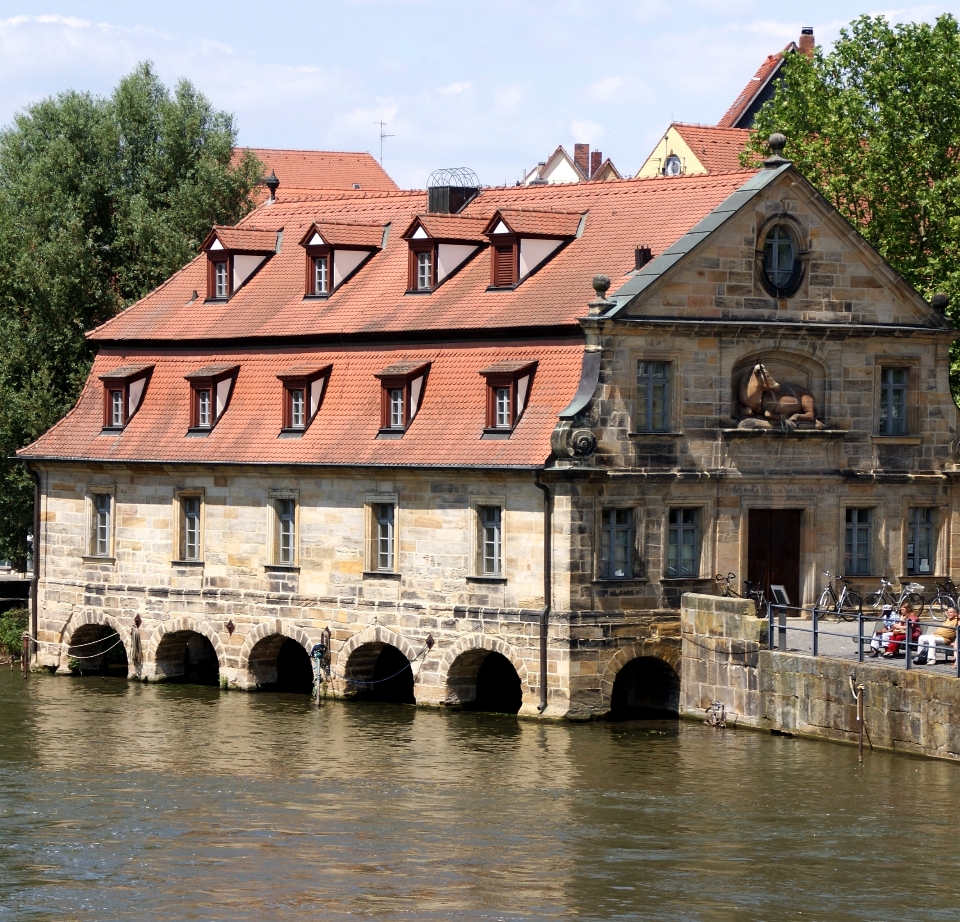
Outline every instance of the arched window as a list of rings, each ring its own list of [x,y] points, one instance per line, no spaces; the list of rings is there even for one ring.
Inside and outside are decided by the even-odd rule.
[[[767,291],[775,297],[786,297],[795,293],[799,287],[803,273],[802,253],[796,232],[787,222],[779,221],[768,229],[763,237],[762,247],[758,255],[762,258],[761,279]]]

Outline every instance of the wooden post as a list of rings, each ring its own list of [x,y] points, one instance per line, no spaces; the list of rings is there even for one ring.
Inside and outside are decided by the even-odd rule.
[[[23,677],[26,678],[28,673],[29,645],[30,640],[28,632],[23,632],[22,639],[21,664]]]
[[[858,735],[858,762],[863,763],[863,746],[864,724],[864,708],[863,699],[865,688],[862,684],[857,687],[857,713]]]

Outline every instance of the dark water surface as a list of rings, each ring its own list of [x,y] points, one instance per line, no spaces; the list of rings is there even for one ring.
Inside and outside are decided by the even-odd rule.
[[[682,723],[565,725],[389,705],[325,703],[318,712],[305,697],[241,693],[183,686],[147,686],[118,679],[22,677],[0,670],[0,919],[33,920],[472,920],[643,919],[670,920],[960,920],[960,867],[957,828],[960,765],[870,753],[859,769],[855,748]]]

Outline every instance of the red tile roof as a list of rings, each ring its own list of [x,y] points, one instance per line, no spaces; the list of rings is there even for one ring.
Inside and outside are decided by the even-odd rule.
[[[263,205],[239,226],[285,226],[282,249],[264,263],[253,278],[224,303],[189,303],[194,290],[206,291],[206,254],[199,257],[146,297],[90,333],[91,340],[225,341],[240,338],[378,336],[400,333],[557,327],[576,324],[592,297],[591,278],[601,272],[612,278],[612,291],[625,282],[634,269],[634,249],[641,241],[659,255],[753,174],[743,171],[707,175],[484,189],[465,209],[465,217],[482,218],[502,208],[513,221],[533,220],[531,211],[563,224],[563,230],[572,233],[586,212],[582,235],[557,252],[542,268],[514,289],[490,291],[490,247],[486,247],[430,294],[407,295],[409,244],[401,236],[416,215],[426,212],[426,192],[336,192],[315,194],[301,201]],[[299,242],[316,221],[391,225],[386,246],[335,292],[321,301],[304,301],[305,253]]]
[[[784,54],[789,51],[794,51],[798,49],[796,43],[790,42],[782,51],[768,56],[740,94],[739,94],[725,114],[717,124],[719,128],[733,128],[758,94],[774,75],[782,63]]]
[[[486,242],[484,230],[488,222],[488,217],[468,217],[461,215],[429,214],[418,215],[403,234],[404,239],[408,239],[415,224],[419,223],[431,238],[453,240],[467,242]]]
[[[280,349],[266,353],[252,348],[205,354],[146,353],[135,358],[156,365],[139,409],[120,435],[101,435],[103,416],[102,384],[98,378],[132,358],[127,350],[105,349],[96,358],[93,370],[74,410],[38,440],[20,453],[20,457],[120,461],[276,463],[356,466],[519,467],[541,466],[550,453],[550,436],[559,414],[577,390],[583,349],[582,340],[578,337],[514,343],[439,344],[407,348],[358,346],[308,350]],[[479,372],[498,362],[536,362],[538,366],[525,412],[509,439],[481,439],[486,420],[486,385]],[[401,439],[379,440],[381,383],[376,374],[402,363],[431,364],[418,414]],[[211,358],[224,367],[240,366],[228,407],[207,437],[186,437],[190,421],[189,381],[183,380]],[[315,369],[330,362],[332,367],[323,402],[311,425],[301,438],[278,438],[282,423],[282,384],[277,378],[304,364]]]
[[[325,243],[334,246],[354,246],[376,248],[380,248],[383,240],[384,228],[383,224],[359,224],[343,222],[328,222],[320,221],[313,224],[302,238],[303,243],[308,243],[314,232],[318,233]]]
[[[750,136],[749,129],[729,128],[679,123],[672,125],[691,149],[708,173],[725,172],[740,169],[739,156],[746,146]]]
[[[488,222],[488,233],[493,231],[501,220],[513,233],[522,234],[567,237],[574,236],[579,228],[582,212],[560,212],[501,208]]]
[[[281,200],[295,191],[320,190],[351,190],[357,182],[362,190],[381,191],[390,191],[398,188],[374,157],[365,152],[345,152],[249,148],[266,165],[266,176],[273,171],[281,182],[278,196]],[[268,195],[265,189],[260,200]],[[235,159],[240,153],[239,149],[235,154]]]
[[[202,249],[208,249],[214,238],[218,239],[224,248],[229,251],[260,253],[272,253],[276,251],[278,229],[258,229],[250,227],[239,228],[233,227],[215,226],[204,242]]]

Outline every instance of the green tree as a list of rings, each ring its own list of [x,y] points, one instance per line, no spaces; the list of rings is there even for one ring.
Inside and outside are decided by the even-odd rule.
[[[231,115],[217,110],[186,80],[171,91],[161,83],[148,62],[124,77],[108,99],[71,91],[31,106],[0,134],[0,557],[22,562],[27,552],[26,537],[32,526],[32,483],[25,469],[8,458],[60,419],[74,403],[89,370],[93,354],[83,334],[143,296],[191,259],[213,223],[233,224],[252,209],[263,166],[249,151],[234,160],[236,129]]]
[[[911,285],[927,298],[940,291],[950,296],[948,312],[955,325],[960,317],[960,42],[960,28],[954,16],[942,15],[933,23],[890,25],[884,17],[861,16],[842,32],[830,55],[818,48],[812,61],[797,53],[789,56],[783,68],[784,78],[773,97],[757,114],[754,134],[742,161],[746,166],[767,155],[766,139],[776,130],[788,137],[785,155]],[[954,349],[951,372],[955,395],[960,378],[960,352]]]

